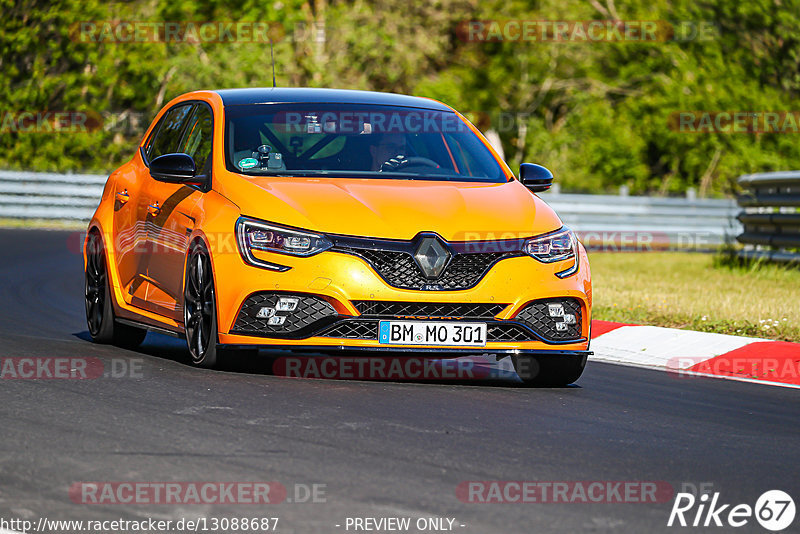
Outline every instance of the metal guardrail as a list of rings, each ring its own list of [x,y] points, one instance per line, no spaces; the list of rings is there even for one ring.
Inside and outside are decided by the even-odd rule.
[[[752,259],[763,259],[780,262],[800,262],[800,171],[789,171],[747,175],[739,178],[738,182],[745,190],[737,199],[739,205],[743,209],[736,218],[744,225],[744,230],[736,239],[746,247],[738,253],[740,257]]]
[[[585,244],[626,248],[642,248],[650,245],[654,248],[712,248],[724,243],[726,239],[739,233],[741,227],[735,219],[738,209],[735,201],[723,199],[695,199],[690,191],[688,198],[665,198],[616,195],[561,194],[556,184],[551,191],[541,194],[542,198],[555,209],[564,222],[579,233]],[[0,218],[41,219],[88,221],[99,202],[107,176],[100,175],[40,173],[9,171],[0,171]]]
[[[107,177],[100,175],[43,173],[7,171],[0,171],[0,218],[71,220],[88,221],[99,203]]]
[[[715,248],[731,240],[742,229],[735,217],[738,211],[735,199],[696,199],[690,189],[686,198],[645,197],[641,196],[544,193],[540,195],[558,214],[564,223],[578,232],[585,245],[595,245],[620,243],[623,248],[647,248],[646,239],[652,239],[652,248],[670,248],[707,250]]]

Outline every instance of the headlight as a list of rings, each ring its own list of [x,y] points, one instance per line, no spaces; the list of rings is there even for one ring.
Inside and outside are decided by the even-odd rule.
[[[554,232],[526,240],[523,248],[524,252],[536,259],[544,263],[550,263],[558,261],[562,261],[576,256],[577,243],[577,239],[574,233],[567,227],[562,228]]]
[[[236,226],[237,242],[241,253],[245,261],[254,265],[275,270],[288,270],[288,267],[282,266],[259,260],[252,255],[252,250],[257,250],[299,256],[310,256],[328,249],[333,245],[324,235],[298,230],[279,227],[259,221],[242,217],[237,222]]]

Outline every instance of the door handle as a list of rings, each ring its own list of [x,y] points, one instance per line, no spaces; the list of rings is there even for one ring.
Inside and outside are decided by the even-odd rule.
[[[156,203],[154,204],[148,205],[148,213],[153,216],[157,216],[160,212],[161,211],[161,207]]]
[[[116,199],[122,204],[126,203],[129,199],[129,195],[126,188],[125,190],[124,190],[124,191],[116,193]]]

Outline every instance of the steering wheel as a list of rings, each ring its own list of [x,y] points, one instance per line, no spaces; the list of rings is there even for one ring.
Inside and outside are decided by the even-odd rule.
[[[422,157],[412,157],[408,158],[403,155],[397,155],[382,164],[378,172],[396,172],[406,167],[423,166],[434,168],[438,168],[441,166],[431,159]]]

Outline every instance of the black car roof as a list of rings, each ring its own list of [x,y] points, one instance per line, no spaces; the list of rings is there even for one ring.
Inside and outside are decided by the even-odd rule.
[[[397,106],[446,111],[453,111],[448,106],[429,99],[399,94],[367,91],[312,88],[246,88],[244,89],[227,89],[214,91],[222,98],[224,106],[275,103],[346,103]]]

